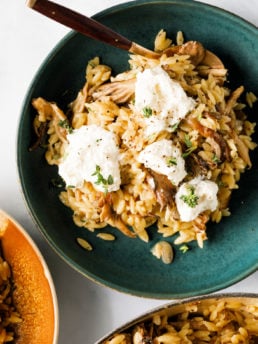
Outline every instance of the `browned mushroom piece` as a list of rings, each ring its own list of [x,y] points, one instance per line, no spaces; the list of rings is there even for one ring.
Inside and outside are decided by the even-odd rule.
[[[163,51],[163,54],[166,54],[168,57],[176,55],[188,55],[192,64],[196,66],[200,64],[204,59],[206,54],[206,50],[205,49],[201,43],[196,41],[188,41],[182,45],[178,45],[172,46],[168,48]]]
[[[172,208],[174,204],[174,198],[176,191],[175,187],[167,177],[168,176],[160,174],[150,169],[148,169],[148,171],[147,180],[150,187],[154,192],[158,203],[160,204],[161,208],[161,210],[168,206]]]

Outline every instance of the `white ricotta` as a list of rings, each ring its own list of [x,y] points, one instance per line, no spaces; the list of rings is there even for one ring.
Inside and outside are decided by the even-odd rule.
[[[144,116],[146,123],[146,135],[150,135],[165,130],[170,132],[173,131],[173,127],[183,119],[195,106],[194,98],[188,97],[181,85],[177,82],[171,79],[166,71],[161,67],[159,66],[154,68],[145,70],[137,74],[135,90],[135,109]],[[146,115],[146,109],[151,111],[151,116],[150,113]]]
[[[81,187],[85,181],[91,182],[95,189],[104,192],[109,192],[118,190],[121,183],[119,165],[119,150],[116,143],[116,138],[114,134],[96,125],[89,125],[75,129],[72,133],[67,135],[68,143],[65,150],[63,160],[59,165],[59,174],[64,180],[66,184],[75,187]],[[100,174],[104,179],[104,183],[102,182],[96,183]]]
[[[173,184],[178,185],[184,178],[186,176],[185,163],[184,159],[182,157],[182,153],[180,149],[173,144],[171,140],[163,139],[151,144],[147,146],[142,150],[138,156],[137,160],[141,163],[146,167],[151,169],[156,172],[167,176],[168,178]]]
[[[206,210],[210,210],[213,211],[217,208],[218,202],[217,196],[218,188],[217,184],[215,182],[208,180],[204,180],[200,177],[196,177],[190,181],[182,184],[179,189],[176,195],[176,203],[179,214],[181,220],[186,222],[194,220],[199,214]],[[192,206],[189,205],[190,200],[192,200]],[[188,199],[188,201],[185,200]]]

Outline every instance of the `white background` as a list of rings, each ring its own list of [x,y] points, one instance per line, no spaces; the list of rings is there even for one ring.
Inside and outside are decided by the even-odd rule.
[[[110,330],[135,316],[168,301],[143,299],[129,295],[125,295],[98,285],[88,280],[65,264],[48,245],[39,233],[33,222],[29,216],[21,193],[16,166],[16,134],[22,102],[31,81],[40,65],[48,53],[55,45],[69,30],[25,7],[25,0],[0,0],[0,7],[0,129],[0,207],[17,220],[33,237],[41,250],[50,268],[55,284],[59,303],[60,315],[60,327],[59,344],[90,344]],[[246,19],[258,27],[258,0],[212,0],[204,2],[226,9]],[[108,7],[126,1],[116,0],[63,0],[59,0],[60,3],[90,16]],[[258,271],[241,282],[225,290],[227,291],[239,291],[258,292]]]

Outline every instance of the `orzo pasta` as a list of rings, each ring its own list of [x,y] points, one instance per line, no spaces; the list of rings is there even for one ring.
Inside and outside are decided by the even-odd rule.
[[[161,311],[154,314],[151,319],[141,321],[129,328],[121,331],[110,336],[110,338],[102,341],[101,344],[136,344],[140,343],[157,344],[168,344],[175,343],[179,344],[188,343],[202,344],[206,343],[245,344],[253,344],[257,343],[258,333],[258,311],[257,302],[246,302],[237,298],[229,299],[219,299],[195,301],[178,306],[174,309]]]
[[[109,225],[117,228],[126,235],[132,238],[137,237],[145,241],[149,240],[148,227],[156,223],[158,233],[165,237],[175,236],[174,244],[181,244],[196,240],[200,248],[207,238],[206,227],[208,220],[219,222],[223,216],[231,215],[228,206],[232,191],[237,188],[241,173],[251,166],[249,151],[255,148],[256,144],[251,140],[255,125],[249,121],[244,111],[246,106],[239,100],[244,91],[243,85],[232,91],[226,86],[226,70],[223,65],[217,66],[207,60],[217,57],[206,51],[199,42],[183,42],[182,32],[177,35],[178,43],[174,44],[161,29],[155,40],[155,50],[161,54],[159,59],[151,59],[136,55],[131,55],[129,61],[130,69],[115,76],[111,75],[111,67],[101,64],[98,56],[89,62],[86,69],[86,82],[75,100],[70,104],[68,113],[64,113],[57,105],[42,98],[33,99],[33,105],[38,112],[34,121],[34,128],[40,139],[45,129],[48,136],[46,159],[49,164],[58,166],[59,172],[66,184],[65,190],[60,193],[60,200],[73,211],[73,218],[76,225],[94,231]],[[256,98],[251,92],[247,98],[250,106]],[[165,53],[169,47],[173,47],[171,54]],[[204,56],[200,59],[199,48]]]

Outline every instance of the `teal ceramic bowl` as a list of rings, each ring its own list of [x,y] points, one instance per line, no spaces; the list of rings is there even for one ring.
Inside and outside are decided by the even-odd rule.
[[[105,64],[111,65],[115,74],[127,69],[128,53],[85,37],[73,31],[65,37],[48,56],[37,73],[27,93],[21,115],[18,133],[17,162],[22,189],[30,212],[40,230],[53,248],[68,264],[87,277],[99,283],[123,292],[145,297],[162,299],[177,298],[209,293],[229,286],[254,272],[258,267],[258,149],[252,155],[253,167],[242,176],[239,189],[234,192],[230,205],[232,215],[219,224],[209,223],[207,232],[209,237],[202,250],[194,244],[190,244],[191,250],[184,254],[175,248],[175,259],[172,265],[165,265],[150,254],[150,249],[159,238],[154,228],[151,240],[148,244],[137,239],[131,241],[110,227],[110,231],[116,233],[117,239],[116,244],[99,241],[95,234],[74,225],[71,212],[59,201],[58,194],[60,190],[51,187],[51,180],[57,178],[57,169],[46,164],[44,157],[44,149],[39,149],[30,153],[28,149],[34,139],[32,125],[35,113],[31,105],[32,98],[40,96],[58,103],[62,109],[74,98],[84,82],[84,71],[88,60],[95,56],[100,56]],[[217,8],[198,2],[178,0],[140,0],[118,5],[97,14],[94,18],[140,44],[152,49],[154,37],[161,28],[165,29],[170,37],[175,37],[177,31],[182,30],[187,40],[197,40],[203,43],[206,48],[214,52],[222,59],[229,70],[229,86],[233,88],[243,84],[247,90],[258,94],[258,29],[238,17]],[[91,242],[95,249],[90,252],[81,249],[76,242],[76,237],[82,237]],[[257,104],[250,113],[250,121],[257,121]],[[253,140],[258,141],[257,133]]]

